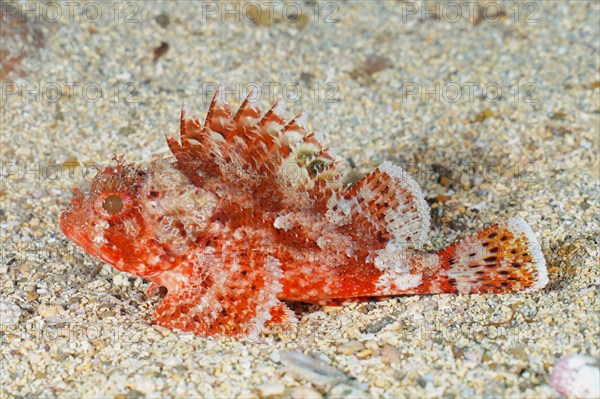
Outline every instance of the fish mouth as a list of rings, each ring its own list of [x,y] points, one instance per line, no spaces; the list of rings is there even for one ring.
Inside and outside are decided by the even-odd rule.
[[[66,210],[61,213],[59,226],[62,233],[69,239],[76,242],[74,230],[71,228],[71,224],[69,223],[69,219],[70,213]]]
[[[81,230],[76,227],[77,224],[73,221],[78,218],[71,211],[67,210],[60,215],[60,229],[66,238],[85,250],[89,254],[94,257],[99,257],[100,249],[97,245],[94,245],[90,238],[85,235]]]
[[[73,196],[68,204],[60,215],[59,225],[62,232],[68,239],[80,246],[89,245],[89,240],[81,233],[77,229],[78,220],[85,220],[85,218],[81,216],[84,198],[84,194],[78,188],[71,189]]]
[[[69,219],[70,213],[66,211],[61,214],[60,221],[60,229],[67,239],[73,242],[77,245],[86,249],[86,252],[91,252],[87,249],[89,248],[91,243],[89,239],[82,233],[75,229]]]
[[[67,238],[78,246],[82,248],[87,254],[108,264],[115,266],[119,262],[111,256],[108,251],[103,250],[104,245],[100,244],[96,244],[87,236],[73,227],[73,225],[68,222],[68,218],[64,212],[61,218],[60,229]]]

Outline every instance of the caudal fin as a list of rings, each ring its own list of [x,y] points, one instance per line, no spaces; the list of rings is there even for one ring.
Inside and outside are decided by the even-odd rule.
[[[456,293],[498,293],[524,291],[534,291],[543,288],[548,282],[548,276],[544,256],[531,228],[523,218],[512,218],[500,223],[496,224],[443,249],[438,252],[441,267],[439,273],[433,280],[431,289],[439,292]]]

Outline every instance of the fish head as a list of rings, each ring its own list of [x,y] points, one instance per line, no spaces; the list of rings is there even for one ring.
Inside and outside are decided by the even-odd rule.
[[[73,189],[74,197],[60,216],[60,227],[65,236],[92,256],[102,260],[120,270],[142,276],[144,266],[143,257],[152,251],[144,245],[151,240],[152,234],[149,230],[140,205],[140,196],[148,174],[140,167],[134,163],[124,164],[121,158],[115,158],[113,164],[99,171],[93,179],[88,190]]]

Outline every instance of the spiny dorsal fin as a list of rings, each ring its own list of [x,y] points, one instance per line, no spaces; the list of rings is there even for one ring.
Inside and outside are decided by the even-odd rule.
[[[181,112],[180,123],[180,136],[185,137],[195,132],[199,132],[202,128],[201,124],[197,117],[193,115],[186,101],[183,101]]]
[[[278,133],[285,124],[285,116],[287,107],[284,98],[278,99],[266,113],[258,124],[260,126],[264,128],[266,132],[274,136]]]
[[[260,120],[261,112],[260,110],[252,100],[256,97],[256,90],[254,87],[248,94],[238,109],[233,119],[235,123],[244,127],[253,126]]]
[[[285,119],[286,103],[281,97],[265,114],[252,131],[250,137],[251,142],[248,145],[247,152],[243,154],[243,158],[249,161],[256,170],[261,170],[264,162],[267,156],[273,147],[277,145],[276,138],[278,137],[281,130],[285,125]]]
[[[266,151],[262,159],[257,160],[257,166],[259,171],[274,174],[283,161],[292,151],[294,147],[307,135],[305,128],[306,120],[306,113],[301,113],[292,119],[279,130],[276,135],[267,146]]]
[[[208,130],[222,134],[226,138],[227,135],[232,126],[231,111],[230,106],[225,97],[225,88],[224,90],[225,83],[221,82],[216,90],[208,110],[204,126],[204,130]]]
[[[260,112],[251,99],[255,94],[254,90],[250,92],[232,118],[231,109],[224,96],[224,88],[222,82],[213,96],[203,128],[185,104],[182,108],[180,126],[180,143],[171,137],[167,137],[168,145],[180,164],[195,183],[200,184],[204,179],[221,175],[223,180],[230,180],[235,174],[238,184],[240,176],[251,176],[262,175],[262,179],[273,180],[273,184],[289,183],[293,186],[311,191],[313,195],[330,195],[330,182],[338,180],[339,175],[335,158],[319,139],[319,134],[307,133],[307,113],[303,112],[286,122],[286,102],[281,98],[260,118]],[[292,165],[298,172],[289,173]]]

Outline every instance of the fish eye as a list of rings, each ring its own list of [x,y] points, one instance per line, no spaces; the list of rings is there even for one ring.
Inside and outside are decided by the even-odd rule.
[[[123,201],[120,196],[114,194],[108,196],[103,200],[102,204],[102,208],[112,215],[116,215],[116,214],[120,213],[123,208]]]

